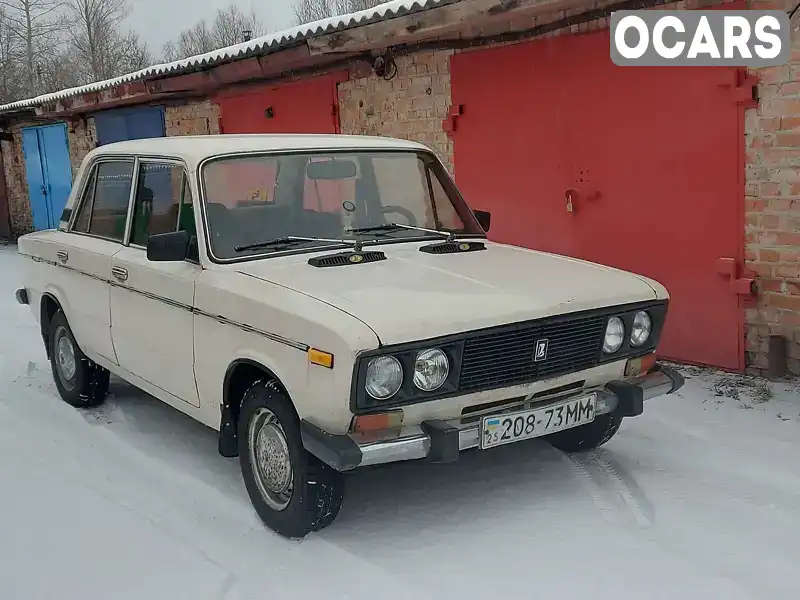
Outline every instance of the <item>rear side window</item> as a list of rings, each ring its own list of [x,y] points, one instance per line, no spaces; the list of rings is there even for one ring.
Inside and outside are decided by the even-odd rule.
[[[110,161],[97,164],[90,175],[73,230],[86,233],[122,243],[124,237],[133,173],[134,161]]]
[[[183,167],[175,164],[142,162],[139,167],[139,171],[134,209],[131,237],[131,244],[146,246],[151,235],[173,232],[183,228],[193,235],[194,228],[191,193]]]

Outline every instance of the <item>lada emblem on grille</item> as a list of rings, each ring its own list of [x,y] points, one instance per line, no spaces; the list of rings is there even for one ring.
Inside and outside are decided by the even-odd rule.
[[[540,339],[535,341],[534,362],[538,362],[546,360],[548,352],[549,343],[549,339]]]

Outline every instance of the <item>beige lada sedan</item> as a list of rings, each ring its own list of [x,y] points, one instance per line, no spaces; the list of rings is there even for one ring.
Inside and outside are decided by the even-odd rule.
[[[655,352],[666,317],[669,295],[662,285],[646,277],[587,262],[489,241],[490,214],[470,209],[439,160],[426,146],[397,139],[335,135],[225,135],[124,141],[94,149],[83,162],[58,228],[21,236],[18,252],[28,259],[17,298],[37,318],[59,394],[72,407],[91,407],[105,400],[110,372],[217,431],[221,455],[239,458],[244,483],[255,510],[267,526],[286,537],[300,537],[333,523],[341,507],[346,473],[363,466],[409,460],[456,461],[463,450],[483,451],[539,437],[566,453],[588,451],[612,439],[624,418],[641,415],[645,400],[675,392],[684,384],[679,373],[657,362]]]

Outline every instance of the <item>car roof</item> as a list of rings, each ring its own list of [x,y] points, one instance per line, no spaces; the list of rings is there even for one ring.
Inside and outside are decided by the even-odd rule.
[[[222,134],[218,135],[183,136],[153,138],[116,142],[95,148],[86,159],[109,155],[139,155],[173,157],[182,159],[192,167],[209,157],[233,153],[252,152],[327,150],[430,150],[425,146],[415,142],[387,137],[332,134],[247,134],[241,135]]]

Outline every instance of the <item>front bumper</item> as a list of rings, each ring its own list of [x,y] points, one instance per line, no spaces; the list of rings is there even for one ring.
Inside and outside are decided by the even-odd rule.
[[[338,471],[348,471],[358,467],[426,458],[435,462],[456,462],[461,451],[478,447],[480,420],[464,423],[460,417],[449,421],[436,420],[424,421],[420,426],[407,426],[397,430],[364,434],[331,435],[304,419],[300,422],[303,446],[312,454]],[[657,397],[673,393],[684,385],[684,378],[678,371],[662,365],[657,366],[647,374],[630,380],[609,382],[604,388],[593,390],[584,390],[579,393],[550,400],[560,402],[592,391],[598,395],[596,415],[611,413],[624,417],[642,415],[644,401]],[[502,409],[508,411],[520,409],[518,405]]]

